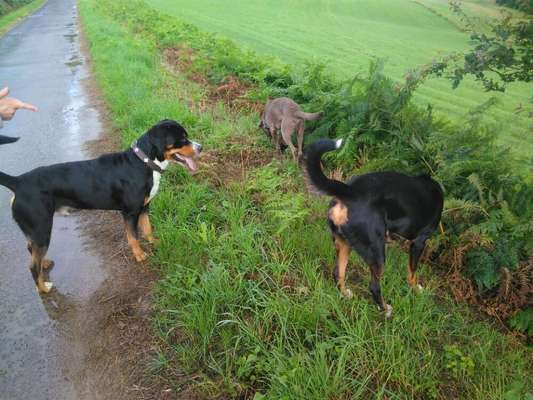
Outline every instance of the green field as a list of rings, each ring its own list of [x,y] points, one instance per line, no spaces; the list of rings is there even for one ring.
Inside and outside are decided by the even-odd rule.
[[[449,10],[445,0],[333,0],[284,1],[278,0],[218,1],[210,0],[148,0],[149,4],[162,11],[175,16],[204,30],[218,33],[262,54],[273,55],[288,63],[297,64],[312,59],[325,62],[332,71],[344,77],[350,77],[357,73],[366,72],[370,59],[379,58],[386,60],[386,73],[396,79],[401,79],[407,70],[430,62],[437,57],[466,48],[468,44],[468,36],[457,28],[458,22]],[[458,90],[452,90],[450,82],[444,79],[433,79],[418,90],[417,100],[422,106],[430,102],[436,110],[452,117],[458,117],[493,95],[501,101],[491,112],[493,119],[502,125],[502,143],[512,145],[519,154],[528,155],[533,147],[530,137],[532,122],[525,117],[518,116],[512,112],[519,103],[527,103],[533,92],[524,84],[511,85],[505,94],[496,93],[488,94],[482,92],[480,86],[470,81],[462,84]],[[470,1],[465,4],[465,11],[483,17],[498,15],[498,9],[486,1]]]

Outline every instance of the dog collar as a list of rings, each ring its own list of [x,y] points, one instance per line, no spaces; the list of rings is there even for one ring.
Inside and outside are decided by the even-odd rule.
[[[134,142],[131,146],[132,150],[133,150],[135,155],[148,166],[152,170],[161,174],[165,171],[152,160],[137,146],[137,142]]]

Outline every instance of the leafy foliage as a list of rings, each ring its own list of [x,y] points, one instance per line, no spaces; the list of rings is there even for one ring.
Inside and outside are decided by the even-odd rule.
[[[520,331],[527,332],[529,336],[533,337],[533,306],[525,309],[518,312],[510,321],[510,325],[515,329]]]
[[[529,0],[496,0],[496,3],[500,5],[509,7],[517,9],[525,12],[531,14],[533,14],[533,1]]]
[[[444,351],[447,362],[446,367],[451,371],[453,375],[458,376],[462,375],[467,376],[472,375],[475,367],[475,364],[471,357],[465,355],[458,345],[454,344],[455,345],[448,345],[444,346]]]
[[[455,89],[466,76],[472,76],[481,83],[486,91],[504,91],[507,84],[514,81],[529,82],[533,81],[533,20],[530,16],[516,21],[509,13],[495,22],[490,23],[490,34],[479,32],[469,18],[462,10],[458,2],[451,2],[451,6],[454,12],[460,15],[469,33],[472,44],[472,48],[463,54],[455,54],[438,63],[433,63],[432,72],[439,76],[446,74],[448,78],[452,80],[452,85]],[[529,1],[529,7],[533,7]]]

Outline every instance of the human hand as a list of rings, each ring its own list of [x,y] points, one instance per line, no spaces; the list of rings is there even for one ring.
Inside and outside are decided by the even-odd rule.
[[[18,109],[24,109],[32,111],[38,111],[36,107],[28,103],[23,102],[17,99],[6,97],[9,93],[9,89],[6,87],[0,91],[0,119],[5,120],[11,120],[15,114]]]

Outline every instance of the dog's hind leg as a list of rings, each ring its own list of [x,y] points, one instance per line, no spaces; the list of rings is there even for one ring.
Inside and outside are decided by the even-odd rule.
[[[125,223],[128,243],[137,262],[141,262],[146,260],[147,255],[142,249],[139,242],[139,236],[138,232],[139,220],[140,212],[130,213],[122,212]]]
[[[298,127],[297,137],[298,149],[297,157],[299,161],[303,155],[303,149],[304,135],[305,127],[304,122],[303,120],[299,122]]]
[[[291,151],[294,161],[297,162],[297,152],[295,147],[292,142],[292,135],[296,127],[296,123],[291,119],[283,119],[281,126],[281,132],[283,141],[287,144]]]
[[[411,288],[417,291],[422,291],[422,286],[418,282],[416,275],[416,272],[419,260],[424,250],[426,241],[428,237],[425,235],[418,237],[411,242],[409,256],[409,262],[407,270],[407,281]]]
[[[351,290],[345,287],[345,277],[347,265],[349,260],[349,256],[351,252],[351,248],[347,242],[343,239],[337,235],[334,235],[334,239],[336,251],[336,266],[334,274],[336,282],[342,295],[348,299],[353,297]]]

